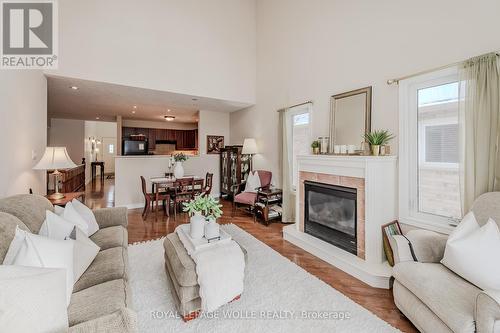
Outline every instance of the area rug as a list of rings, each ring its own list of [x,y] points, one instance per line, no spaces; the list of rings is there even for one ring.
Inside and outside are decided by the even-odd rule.
[[[129,278],[132,291],[134,308],[138,314],[138,324],[140,332],[240,332],[347,332],[351,333],[360,332],[400,332],[387,323],[325,283],[309,273],[235,225],[230,224],[221,226],[227,232],[242,246],[248,251],[248,261],[246,269],[245,290],[240,299],[224,306],[216,312],[208,314],[186,323],[182,321],[176,312],[164,267],[163,246],[163,239],[150,241],[129,246],[129,255],[130,269]]]

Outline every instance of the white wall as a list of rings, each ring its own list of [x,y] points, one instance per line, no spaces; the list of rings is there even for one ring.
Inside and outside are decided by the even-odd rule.
[[[46,194],[46,171],[33,171],[32,168],[43,155],[47,140],[47,85],[46,80],[41,71],[31,70],[0,70],[0,130],[3,140],[0,158],[0,197],[23,193],[28,193],[30,187],[36,194]]]
[[[224,136],[224,144],[227,145],[229,144],[230,136],[230,114],[228,113],[216,112],[212,111],[200,110],[199,115],[199,142],[200,156],[206,156],[207,158],[219,160],[220,155],[206,154],[207,146],[207,135],[217,135]]]
[[[229,123],[230,115],[229,113],[225,113],[202,110],[199,111],[199,126],[198,135],[199,155],[198,159],[194,158],[186,164],[186,170],[193,170],[195,174],[199,174],[204,176],[207,172],[214,173],[212,194],[220,195],[220,154],[207,154],[207,135],[219,135],[224,136],[224,144],[229,146],[230,134]]]
[[[245,137],[256,137],[261,153],[254,157],[254,167],[269,169],[278,175],[278,118],[277,109],[309,100],[314,100],[312,119],[314,137],[327,135],[331,95],[367,86],[373,86],[372,128],[386,128],[397,134],[398,130],[398,85],[388,86],[385,80],[464,60],[473,56],[500,49],[498,14],[500,10],[500,2],[495,0],[467,1],[441,0],[405,1],[391,0],[375,1],[367,0],[353,1],[331,0],[257,0],[257,106],[231,114],[231,143],[242,143]]]
[[[184,123],[170,122],[164,121],[162,122],[152,121],[134,120],[126,119],[122,119],[122,126],[125,127],[149,128],[153,128],[155,129],[159,128],[164,129],[180,129],[184,130],[197,129],[199,124],[195,123]]]
[[[67,152],[74,163],[78,165],[80,164],[84,156],[84,149],[85,125],[83,120],[82,120],[52,118],[50,121],[50,126],[48,136],[48,146],[63,146],[67,148]]]
[[[59,69],[50,73],[66,76],[138,87],[250,103],[255,102],[256,51],[255,0],[213,0],[209,1],[191,0],[147,0],[143,1],[131,0],[65,0],[59,2],[59,46],[60,50]]]
[[[146,177],[148,192],[152,186],[148,180],[152,177],[162,176],[168,169],[168,157],[162,156],[120,156],[115,159],[115,202],[116,206],[126,206],[130,208],[140,207],[144,199],[141,191],[140,176]],[[229,114],[225,113],[201,110],[199,116],[199,156],[190,157],[184,164],[185,174],[203,177],[209,172],[214,174],[213,183],[212,194],[216,196],[220,195],[220,155],[212,155],[206,154],[206,135],[223,135],[225,138],[225,145],[229,144]]]

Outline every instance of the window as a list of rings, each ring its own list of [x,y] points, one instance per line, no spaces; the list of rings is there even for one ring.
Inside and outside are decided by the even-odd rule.
[[[310,150],[310,109],[312,105],[310,102],[290,109],[286,111],[286,115],[288,142],[288,150],[289,162],[292,166],[291,175],[290,173],[292,187],[295,191],[297,181],[296,177],[297,173],[297,156],[308,154]]]
[[[450,220],[460,218],[461,211],[459,171],[459,86],[457,69],[447,69],[400,81],[400,219],[406,223],[423,227],[432,227],[438,231],[448,231]]]
[[[433,125],[425,126],[425,145],[421,149],[425,151],[425,163],[458,163],[458,146],[453,144],[454,143],[458,142],[458,124],[447,124],[443,125]]]

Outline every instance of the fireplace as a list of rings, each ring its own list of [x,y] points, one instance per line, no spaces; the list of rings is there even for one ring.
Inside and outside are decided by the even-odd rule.
[[[304,207],[304,231],[309,234],[338,247],[357,256],[357,189],[353,188],[321,183],[310,181],[304,181],[305,196]]]

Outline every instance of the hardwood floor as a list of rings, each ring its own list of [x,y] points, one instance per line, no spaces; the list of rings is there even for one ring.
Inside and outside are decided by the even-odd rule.
[[[231,203],[222,199],[224,215],[219,220],[220,224],[232,223],[237,225],[287,258],[345,295],[400,330],[406,332],[418,332],[414,326],[399,312],[394,303],[391,290],[380,289],[371,287],[296,246],[282,239],[282,229],[284,225],[277,223],[266,226],[259,223],[254,223],[252,217],[240,211],[236,212],[234,218],[231,217]],[[173,217],[167,218],[161,210],[157,213],[151,212],[146,221],[141,216],[142,209],[129,210],[129,224],[128,228],[129,236],[129,243],[137,242],[159,238],[173,231],[177,225],[188,222],[187,214],[178,214],[176,222]],[[92,208],[114,207],[114,181],[106,179],[103,185],[98,179],[93,186],[87,186],[85,198],[86,204]]]

